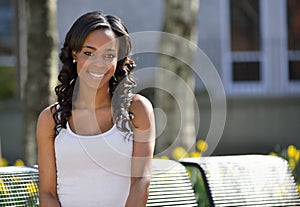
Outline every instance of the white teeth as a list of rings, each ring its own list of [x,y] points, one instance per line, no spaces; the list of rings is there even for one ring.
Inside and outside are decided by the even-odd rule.
[[[105,75],[101,74],[100,74],[89,72],[90,75],[96,78],[101,78]]]

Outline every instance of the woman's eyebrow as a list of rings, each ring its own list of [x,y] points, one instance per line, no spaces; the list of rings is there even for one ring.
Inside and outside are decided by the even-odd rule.
[[[83,46],[83,48],[88,48],[96,51],[97,49],[96,48],[92,46],[86,45],[87,46]]]
[[[87,48],[91,49],[95,51],[98,49],[92,46],[86,45],[87,46],[83,46],[83,48]],[[117,50],[113,48],[110,48],[106,49],[106,51],[115,51]]]

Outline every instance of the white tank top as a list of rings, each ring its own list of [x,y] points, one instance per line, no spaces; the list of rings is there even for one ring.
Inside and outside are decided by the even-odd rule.
[[[55,139],[55,150],[57,173],[57,193],[62,207],[81,207],[85,206],[90,207],[124,207],[129,193],[130,183],[131,160],[133,144],[132,140],[125,139],[123,134],[119,131],[115,125],[108,131],[99,135],[89,136],[83,136],[75,134],[70,128],[67,122],[67,128],[61,130]]]

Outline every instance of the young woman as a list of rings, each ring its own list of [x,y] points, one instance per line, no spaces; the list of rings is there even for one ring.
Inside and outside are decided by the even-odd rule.
[[[132,92],[135,83],[129,75],[134,67],[134,61],[128,57],[131,50],[131,44],[127,29],[117,17],[97,12],[89,12],[78,18],[67,33],[60,57],[62,68],[58,77],[60,83],[55,89],[58,102],[44,109],[39,116],[37,127],[38,153],[38,161],[40,181],[40,207],[47,207],[61,206],[66,207],[86,206],[125,207],[137,207],[144,206],[147,202],[151,171],[151,162],[154,149],[155,131],[153,110],[149,101],[145,98]]]

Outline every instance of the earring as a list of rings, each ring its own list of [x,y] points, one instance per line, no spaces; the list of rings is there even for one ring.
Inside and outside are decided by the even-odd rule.
[[[78,61],[74,58],[73,61],[74,64]]]

